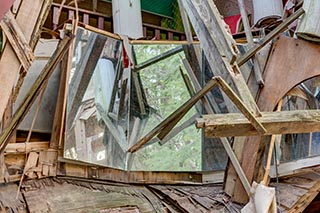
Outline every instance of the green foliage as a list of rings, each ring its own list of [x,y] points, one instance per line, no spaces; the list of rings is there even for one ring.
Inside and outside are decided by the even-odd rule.
[[[147,99],[149,105],[154,109],[154,113],[150,115],[143,135],[147,134],[152,129],[190,98],[190,96],[179,71],[179,67],[183,68],[179,55],[176,55],[159,62],[145,69],[140,71],[140,75]],[[164,145],[154,144],[143,149],[137,153],[136,162],[134,166],[135,170],[174,171],[201,170],[201,134],[193,125],[178,134]],[[174,45],[166,45],[150,46],[145,45],[134,47],[138,64],[175,47]],[[189,118],[197,112],[193,108],[182,120],[178,125]],[[183,53],[180,53],[183,58]]]

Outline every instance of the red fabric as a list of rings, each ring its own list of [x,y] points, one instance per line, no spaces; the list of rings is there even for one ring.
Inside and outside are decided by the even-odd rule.
[[[123,45],[123,56],[124,68],[128,68],[130,64],[130,61],[125,49]]]
[[[227,25],[228,23],[231,33],[233,34],[237,33],[237,30],[239,22],[241,19],[241,15],[239,14],[237,15],[231,16],[224,18],[224,20],[226,23]]]
[[[13,4],[14,2],[14,0],[0,0],[0,20],[2,19],[5,14],[6,14]]]

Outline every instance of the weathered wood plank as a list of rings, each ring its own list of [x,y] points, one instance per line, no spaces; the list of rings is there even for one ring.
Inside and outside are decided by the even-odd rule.
[[[242,21],[244,28],[247,41],[248,44],[250,48],[254,47],[254,43],[253,38],[251,31],[251,28],[249,22],[248,16],[246,11],[246,7],[243,0],[238,0],[238,3],[240,11]],[[256,81],[260,86],[264,86],[264,82],[263,80],[261,71],[258,59],[257,59],[254,55],[252,59],[254,64],[253,70],[255,75]]]
[[[34,177],[33,169],[35,168],[38,162],[39,154],[35,152],[31,152],[29,155],[23,171],[23,176],[21,177],[20,186],[22,181],[24,177],[24,175],[25,175],[32,178],[33,177]]]
[[[273,39],[280,33],[284,31],[289,25],[303,14],[306,12],[301,8],[297,11],[278,26],[270,33],[263,39],[259,42],[260,43],[248,51],[243,55],[237,59],[237,64],[240,66],[244,64],[245,63],[261,49]]]
[[[36,0],[38,1],[30,0],[26,0],[21,3],[20,9],[17,15],[16,20],[20,27],[23,34],[28,42],[32,42],[30,44],[31,48],[33,48],[36,42],[35,41],[38,36],[40,28],[39,24],[43,23],[46,16],[46,13],[42,11],[48,9],[48,4],[49,6],[52,0]],[[2,117],[6,106],[11,94],[11,92],[17,78],[17,76],[20,70],[20,61],[16,56],[14,51],[10,45],[6,45],[1,57],[0,62],[0,78],[3,84],[0,89],[0,99],[2,100],[0,103],[0,117]]]
[[[49,142],[31,142],[29,143],[9,143],[6,147],[4,151],[4,153],[5,155],[10,154],[22,154],[32,152],[36,152],[48,149],[49,147]]]
[[[303,212],[310,204],[313,201],[315,197],[319,195],[320,186],[320,182],[319,182],[315,184],[307,193],[300,197],[300,198],[291,208],[288,212],[289,213]],[[318,208],[317,210],[319,210]]]
[[[169,184],[198,183],[202,183],[202,174],[198,172],[162,172],[140,171],[126,171],[117,169],[102,167],[92,164],[84,163],[77,161],[66,159],[59,158],[59,168],[57,172],[57,176],[69,176],[83,178],[90,178],[94,179],[103,180],[115,181],[119,183],[125,183],[148,184]]]
[[[288,184],[280,183],[278,184],[271,184],[272,187],[277,186],[277,190],[279,190],[280,197],[280,201],[281,205],[289,209],[293,207],[294,205],[299,199],[301,197],[308,192],[308,190],[297,187],[292,186]]]
[[[2,212],[26,212],[28,211],[26,207],[26,205],[23,198],[20,192],[18,198],[17,197],[18,186],[15,184],[1,184],[0,187],[0,201],[1,199],[0,210]]]
[[[50,144],[50,148],[57,149],[59,148],[60,135],[62,135],[62,130],[61,126],[63,125],[63,120],[64,108],[66,100],[65,101],[66,88],[67,70],[69,66],[69,59],[70,49],[66,54],[67,57],[63,58],[60,64],[60,78],[58,95],[57,102],[55,110],[54,117],[51,134]]]
[[[306,12],[299,23],[296,34],[297,36],[306,40],[307,40],[311,41],[320,43],[320,26],[317,21],[319,18],[319,13],[316,11],[319,11],[320,7],[319,1],[307,0],[303,1],[303,7]]]
[[[300,83],[308,79],[319,75],[319,71],[318,67],[320,66],[319,55],[319,45],[301,40],[281,36],[275,44],[271,55],[264,73],[265,87],[262,89],[258,99],[258,105],[262,111],[272,111],[283,96],[294,87]],[[264,137],[255,136],[251,137],[248,137],[244,145],[242,156],[242,166],[250,182],[255,179],[259,182],[257,178],[259,169],[262,165],[262,161],[264,152],[269,140]],[[240,182],[238,179],[234,192],[236,201],[245,203],[248,201],[244,197],[244,191]],[[290,70],[290,75],[287,74]]]
[[[204,0],[196,1],[186,0],[184,4],[190,20],[201,43],[200,44],[208,60],[211,69],[215,76],[221,76],[231,87],[235,91],[236,91],[246,106],[255,115],[259,115],[260,112],[248,88],[239,68],[235,62],[236,57],[235,55],[238,51],[230,33],[227,33],[226,26],[213,2]],[[229,108],[229,111],[232,111],[232,105],[229,100],[225,98],[226,104]]]
[[[56,176],[57,172],[57,166],[58,154],[56,150],[44,150],[39,153],[39,160],[38,167],[40,167],[40,171],[42,171],[42,175],[45,176]]]
[[[26,38],[25,37],[21,30],[12,13],[9,11],[4,17],[1,21],[0,24],[1,27],[9,41],[25,71],[28,71],[34,59],[34,55],[32,49],[29,45]]]
[[[262,117],[258,117],[257,120],[266,128],[267,132],[262,135],[282,134],[301,133],[315,132],[320,131],[320,112],[317,110],[298,110],[296,111],[268,112],[262,112]],[[218,137],[241,136],[248,136],[261,135],[259,132],[254,129],[250,123],[242,114],[236,113],[230,113],[226,114],[204,115],[202,119],[197,119],[197,128],[205,128],[205,135],[208,137]]]
[[[22,120],[31,106],[34,101],[42,88],[43,88],[44,83],[50,76],[54,70],[57,65],[65,54],[71,42],[71,40],[69,37],[65,37],[61,42],[58,47],[58,48],[53,55],[29,91],[21,105],[17,110],[7,128],[1,133],[0,138],[0,150],[3,151],[8,141],[7,140],[11,134],[19,124]]]

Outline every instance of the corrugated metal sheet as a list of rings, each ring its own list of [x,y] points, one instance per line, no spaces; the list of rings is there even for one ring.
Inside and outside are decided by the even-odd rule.
[[[13,5],[14,1],[15,0],[0,0],[0,20],[2,19],[5,14],[10,8]]]

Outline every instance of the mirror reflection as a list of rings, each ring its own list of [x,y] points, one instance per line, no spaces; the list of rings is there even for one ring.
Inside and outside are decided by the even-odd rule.
[[[69,82],[67,105],[65,153],[66,158],[127,170],[180,171],[190,171],[201,170],[201,132],[194,127],[195,118],[199,116],[199,112],[194,107],[178,124],[173,133],[160,142],[157,138],[150,140],[146,147],[133,154],[127,153],[127,149],[133,145],[169,115],[191,97],[193,88],[186,81],[187,73],[181,60],[186,57],[182,45],[125,45],[122,41],[79,28],[77,33]],[[150,60],[174,50],[175,53],[162,60],[148,64]],[[146,62],[149,66],[143,66]]]

